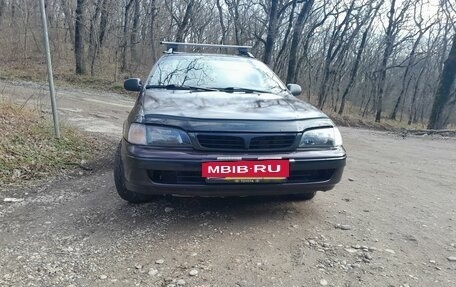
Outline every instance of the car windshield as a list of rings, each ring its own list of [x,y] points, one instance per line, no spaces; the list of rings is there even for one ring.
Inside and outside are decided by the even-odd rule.
[[[175,56],[166,56],[159,61],[155,66],[149,77],[147,84],[150,88],[171,87],[198,87],[202,88],[223,90],[227,92],[247,92],[251,91],[256,92],[268,92],[277,93],[286,89],[278,77],[263,63],[255,59],[240,57],[214,56],[177,55]]]

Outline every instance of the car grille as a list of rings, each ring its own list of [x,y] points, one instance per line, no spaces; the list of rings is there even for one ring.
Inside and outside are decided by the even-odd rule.
[[[219,150],[244,151],[248,150],[259,151],[284,150],[289,150],[293,147],[298,134],[265,135],[253,136],[251,134],[241,135],[208,134],[198,134],[196,137],[201,148],[208,150]]]
[[[294,142],[296,138],[295,134],[290,136],[266,136],[256,137],[252,138],[250,142],[249,149],[255,150],[262,149],[280,149],[287,148],[293,145]]]
[[[224,149],[240,150],[245,149],[245,142],[243,138],[236,136],[214,135],[198,135],[197,138],[201,146],[205,148],[212,149],[219,149],[226,150]]]
[[[185,184],[189,185],[194,184],[205,184],[205,178],[202,177],[200,171],[171,171],[149,170],[148,172],[149,176],[153,182],[163,184]],[[291,170],[290,175],[286,182],[291,183],[303,183],[322,182],[330,180],[334,173],[335,169],[326,169],[322,170]]]

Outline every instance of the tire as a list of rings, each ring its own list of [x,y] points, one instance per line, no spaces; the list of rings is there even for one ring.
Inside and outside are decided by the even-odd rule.
[[[299,194],[293,194],[289,196],[290,199],[294,201],[308,201],[312,200],[315,196],[316,195],[316,191],[312,191],[314,192],[310,192]]]
[[[121,149],[121,142],[118,146],[115,153],[114,172],[114,179],[117,192],[121,198],[131,203],[137,204],[151,201],[158,196],[147,195],[128,190],[125,185],[125,181],[123,167],[120,153]]]

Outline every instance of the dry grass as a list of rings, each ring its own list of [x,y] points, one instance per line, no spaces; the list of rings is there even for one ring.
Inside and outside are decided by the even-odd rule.
[[[98,74],[96,76],[84,75],[79,76],[74,74],[74,71],[67,69],[54,69],[54,80],[57,86],[61,87],[80,88],[84,88],[119,93],[126,93],[123,87],[123,81],[114,81],[105,76]],[[44,65],[30,64],[26,66],[18,64],[11,64],[7,65],[3,64],[0,67],[0,79],[7,80],[20,80],[40,83],[47,82],[47,74]]]
[[[331,118],[337,125],[351,127],[356,127],[388,131],[398,131],[419,129],[423,129],[426,127],[420,123],[408,125],[406,121],[401,121],[403,122],[388,119],[384,119],[379,123],[375,122],[374,118],[363,118],[357,115],[340,115],[336,113],[327,113]]]
[[[0,137],[0,185],[21,182],[25,180],[38,179],[61,173],[63,171],[75,169],[83,163],[92,159],[101,149],[101,143],[97,140],[72,128],[66,127],[62,127],[62,138],[59,140],[55,139],[51,122],[35,111],[25,108],[21,108],[14,104],[6,102],[0,102],[0,128],[2,132],[2,137]]]

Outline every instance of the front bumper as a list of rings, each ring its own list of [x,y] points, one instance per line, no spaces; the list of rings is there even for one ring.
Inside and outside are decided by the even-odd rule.
[[[278,153],[227,153],[203,152],[191,150],[169,150],[133,145],[123,139],[121,143],[121,157],[126,188],[132,191],[147,194],[168,194],[182,196],[203,196],[212,197],[262,195],[296,194],[317,191],[326,191],[331,189],[340,181],[346,161],[345,149],[341,148],[330,150],[298,151]],[[201,176],[201,164],[205,161],[215,161],[222,157],[240,157],[244,160],[252,160],[260,158],[277,158],[290,159],[290,177],[288,181],[279,183],[248,184],[220,183],[206,183]]]

